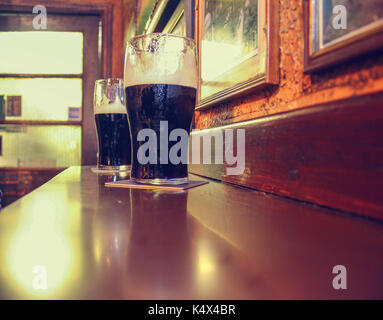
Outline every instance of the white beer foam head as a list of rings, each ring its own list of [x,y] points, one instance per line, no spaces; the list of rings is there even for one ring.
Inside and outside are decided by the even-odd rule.
[[[145,42],[145,37],[138,37],[141,42],[139,45],[128,42],[126,50],[125,62],[124,83],[124,87],[146,84],[166,84],[179,85],[196,88],[198,84],[198,70],[195,50],[194,46],[186,46],[184,38],[175,36],[161,35],[153,35],[153,37],[158,36],[158,46],[161,50],[156,51],[156,48],[152,49],[152,44],[149,40]]]
[[[126,114],[127,112],[125,105],[119,100],[118,99],[114,102],[109,104],[105,103],[99,105],[94,107],[94,114],[104,114],[111,113]]]

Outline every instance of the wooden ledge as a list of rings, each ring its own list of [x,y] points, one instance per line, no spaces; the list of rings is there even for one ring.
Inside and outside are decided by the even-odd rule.
[[[236,184],[325,206],[383,220],[383,92],[332,102],[233,125],[209,129],[209,134],[220,132],[231,128],[235,131],[239,129],[246,129],[246,162],[244,174],[236,176],[226,176],[226,165],[189,165],[190,171],[203,176]],[[198,135],[204,135],[203,129]]]

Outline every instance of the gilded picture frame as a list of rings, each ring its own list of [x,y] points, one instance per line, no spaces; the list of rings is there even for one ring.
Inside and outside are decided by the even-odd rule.
[[[198,0],[196,8],[196,22],[197,26],[196,39],[198,45],[200,76],[198,103],[196,109],[200,110],[233,97],[237,97],[249,91],[263,88],[270,85],[275,85],[279,83],[279,18],[279,0],[241,0],[237,1],[211,0]]]
[[[351,2],[346,0],[304,0],[304,71],[309,73],[326,68],[373,51],[383,47],[383,2],[380,0],[356,0]]]

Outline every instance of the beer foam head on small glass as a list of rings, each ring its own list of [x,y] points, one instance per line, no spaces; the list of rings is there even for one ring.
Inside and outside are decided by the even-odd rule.
[[[117,172],[130,170],[131,158],[130,132],[125,103],[125,97],[123,79],[114,78],[96,80],[94,94],[94,114],[97,134],[98,150],[97,158],[98,170]]]

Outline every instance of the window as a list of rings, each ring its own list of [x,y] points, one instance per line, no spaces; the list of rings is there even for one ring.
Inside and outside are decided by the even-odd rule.
[[[81,109],[82,105],[83,39],[83,34],[79,32],[51,32],[29,31],[23,32],[9,31],[0,33],[0,74],[0,95],[3,96],[4,123],[1,127],[3,144],[2,156],[0,158],[0,166],[53,167],[64,167],[81,164],[81,112],[73,114],[73,108]],[[78,121],[78,125],[66,125],[70,120]],[[62,121],[63,124],[48,123],[51,121]],[[15,97],[19,97],[17,105],[13,102]]]
[[[33,15],[2,15],[2,19],[8,19],[8,23],[3,23],[0,28],[0,134],[2,141],[0,161],[0,167],[67,167],[84,163],[82,146],[87,145],[83,143],[84,136],[95,134],[94,128],[88,125],[95,119],[86,119],[88,129],[84,130],[84,117],[89,116],[91,91],[94,80],[89,78],[89,68],[97,69],[92,71],[95,76],[98,72],[98,54],[97,50],[98,40],[99,18],[95,16],[67,16],[53,15],[49,16],[50,28],[37,31],[26,25],[28,20],[32,21]],[[92,28],[93,49],[90,53],[89,42],[89,24]],[[87,95],[87,112],[83,111],[84,95]],[[86,43],[88,44],[87,59],[84,59]]]

